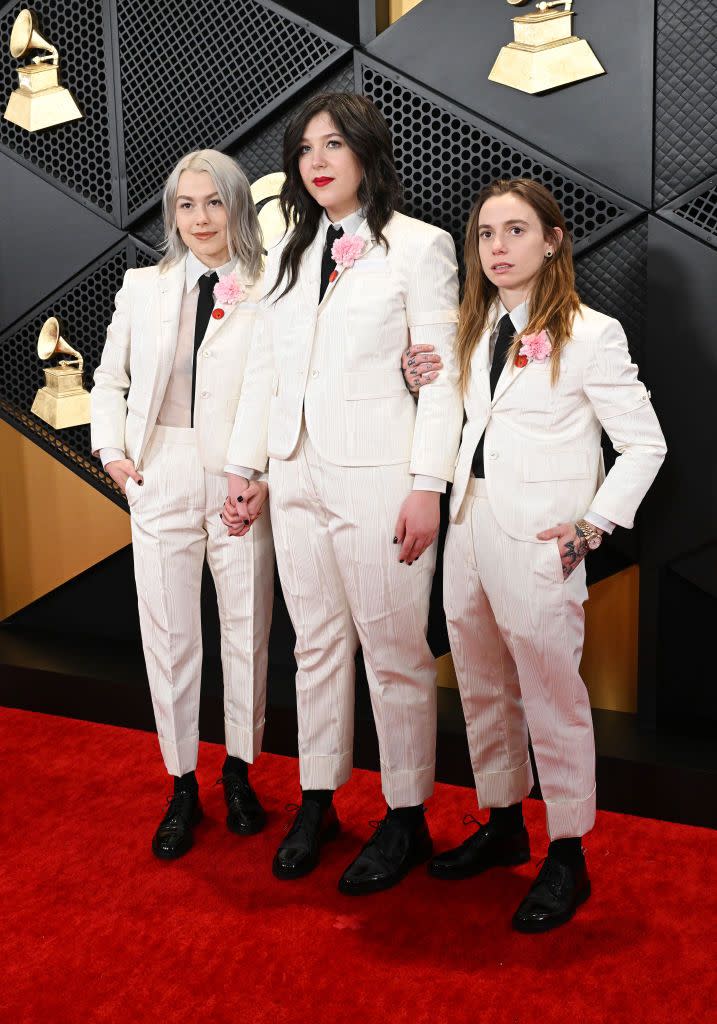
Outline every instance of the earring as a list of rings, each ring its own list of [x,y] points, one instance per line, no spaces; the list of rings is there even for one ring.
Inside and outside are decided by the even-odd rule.
[[[554,255],[553,254],[552,250],[548,250],[547,252],[546,250],[545,256],[546,258],[550,258]]]

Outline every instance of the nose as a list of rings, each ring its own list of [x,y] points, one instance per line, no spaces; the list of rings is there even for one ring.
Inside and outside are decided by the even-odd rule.
[[[492,253],[495,255],[500,254],[505,252],[505,245],[503,237],[498,233],[496,232],[493,239],[492,248]]]
[[[325,165],[325,156],[323,150],[319,148],[314,150],[312,158],[312,165],[315,170],[323,168]]]

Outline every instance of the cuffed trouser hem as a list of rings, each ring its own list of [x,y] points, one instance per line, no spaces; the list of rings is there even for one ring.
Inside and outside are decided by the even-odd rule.
[[[511,770],[485,773],[475,772],[474,774],[479,806],[483,808],[501,808],[511,806],[519,802],[529,795],[533,785],[533,777],[531,765],[529,759],[516,768]]]
[[[198,757],[199,734],[197,733],[176,743],[160,736],[158,737],[161,752],[168,774],[175,776],[181,776],[196,769]]]
[[[546,802],[547,823],[548,833],[551,840],[566,838],[582,837],[593,828],[596,816],[596,791],[594,787],[591,793],[587,798],[579,801]]]
[[[352,752],[346,752],[342,754],[320,755],[300,755],[300,785],[303,790],[336,790],[350,778],[352,769]]]
[[[421,804],[433,794],[435,774],[435,764],[418,769],[391,771],[381,764],[382,791],[389,807],[393,809],[416,806]]]
[[[261,751],[264,729],[264,723],[254,729],[253,732],[225,718],[225,740],[227,752],[230,756],[240,758],[248,763],[253,763]]]

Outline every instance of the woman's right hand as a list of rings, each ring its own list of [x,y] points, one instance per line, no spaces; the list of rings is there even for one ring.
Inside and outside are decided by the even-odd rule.
[[[443,367],[440,355],[436,354],[431,344],[411,345],[402,355],[402,369],[407,386],[413,394],[417,394],[421,386],[428,383],[436,378]]]
[[[109,462],[104,466],[105,470],[113,480],[121,489],[126,497],[126,485],[129,478],[132,478],[140,487],[143,483],[142,475],[135,469],[134,461],[130,459],[121,459]]]

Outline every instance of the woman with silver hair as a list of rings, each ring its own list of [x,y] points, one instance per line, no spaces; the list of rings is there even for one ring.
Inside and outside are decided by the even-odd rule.
[[[168,860],[184,855],[193,844],[193,828],[202,816],[196,777],[202,651],[200,595],[205,556],[215,581],[220,617],[227,755],[222,774],[230,831],[246,836],[262,830],[266,816],[248,780],[248,766],[260,752],[264,723],[268,641],[273,600],[273,547],[268,516],[262,517],[244,537],[229,537],[220,517],[227,492],[225,462],[261,289],[262,241],[247,178],[232,159],[214,150],[204,150],[183,156],[169,177],[162,199],[167,251],[157,267],[127,270],[92,391],[92,449],[126,497],[130,508],[135,571],[143,646],[160,747],[168,773],[174,777],[174,792],[151,845],[155,855]]]

